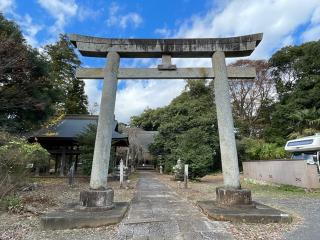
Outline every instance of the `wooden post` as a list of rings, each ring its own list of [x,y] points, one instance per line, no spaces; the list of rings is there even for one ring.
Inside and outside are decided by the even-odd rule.
[[[129,152],[129,146],[127,149],[126,159],[126,163],[125,166],[128,168]]]
[[[61,158],[60,173],[60,177],[63,177],[64,175],[65,164],[66,158],[66,149],[64,146],[62,149]]]
[[[50,162],[51,160],[51,156],[48,161],[48,168],[47,173],[50,174],[50,170],[51,166]]]
[[[188,164],[185,164],[184,167],[184,187],[187,188],[188,188]]]
[[[77,169],[78,166],[79,156],[80,155],[76,154],[75,163],[75,173],[77,173],[78,167]]]
[[[58,161],[59,155],[57,154],[55,154],[55,167],[54,165],[55,170],[54,174],[57,174],[58,168]]]
[[[38,177],[40,176],[40,167],[38,166],[36,166],[35,171],[35,176]]]

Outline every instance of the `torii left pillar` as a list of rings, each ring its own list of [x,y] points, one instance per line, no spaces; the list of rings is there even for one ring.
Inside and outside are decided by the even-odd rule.
[[[115,103],[116,99],[117,84],[118,80],[117,78],[120,60],[119,54],[115,52],[109,52],[107,55],[107,64],[104,70],[104,80],[101,100],[99,118],[97,129],[92,167],[90,183],[90,190],[81,192],[80,195],[80,205],[87,207],[112,208],[113,206],[114,193],[113,189],[107,187],[107,181],[111,147],[113,127]]]
[[[227,72],[227,67],[225,61],[225,53],[217,50],[212,57],[213,68],[215,75],[214,87],[215,95],[219,135],[221,155],[222,169],[223,170],[224,186],[216,188],[216,198],[218,203],[225,206],[233,206],[248,205],[252,204],[251,195],[251,191],[247,189],[241,189],[240,182],[238,162],[233,120],[232,114],[231,101],[229,92],[229,88]]]

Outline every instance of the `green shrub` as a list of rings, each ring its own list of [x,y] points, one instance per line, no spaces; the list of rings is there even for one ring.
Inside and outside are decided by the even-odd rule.
[[[83,174],[88,175],[90,175],[92,166],[94,150],[96,134],[97,130],[97,125],[93,124],[89,124],[84,132],[77,136],[81,151],[80,159],[82,163],[82,168]],[[114,165],[115,153],[115,148],[113,147],[111,148],[110,159],[109,170],[107,171],[111,172],[112,170],[112,166]]]
[[[13,197],[7,197],[5,200],[7,206],[7,210],[12,213],[19,213],[23,210],[23,206],[22,202],[20,198],[15,196],[11,196]]]
[[[20,198],[16,196],[7,196],[1,199],[0,200],[0,210],[4,210],[8,211],[12,213],[21,213],[22,209],[23,211],[23,206],[22,202]]]
[[[26,155],[25,156],[27,159],[27,161],[31,162],[37,167],[47,166],[46,165],[47,163],[50,158],[50,156],[49,152],[45,149],[38,143],[34,143],[30,144],[25,142],[22,145],[23,151],[24,151]]]
[[[45,164],[50,158],[50,154],[48,153],[46,149],[42,148],[40,144],[36,143],[30,144],[24,139],[13,138],[6,144],[0,147],[0,164],[2,171],[3,171],[9,174],[18,174],[18,175],[22,172],[24,172],[28,163],[32,163],[36,166],[41,166]]]
[[[36,166],[40,166],[45,163],[50,157],[49,153],[44,149],[43,149],[39,143],[29,144],[25,139],[12,136],[6,133],[0,133],[0,200],[18,187],[26,182],[26,179],[30,169],[26,167],[29,164],[33,164]]]
[[[291,192],[303,192],[304,194],[305,190],[302,188],[290,185],[280,185],[278,189],[282,191]]]
[[[287,157],[287,154],[284,149],[284,146],[278,146],[277,144],[273,143],[267,143],[263,140],[259,139],[244,138],[241,143],[243,145],[244,151],[245,156],[244,159],[249,160],[264,160],[279,159]]]
[[[95,141],[96,136],[97,126],[93,124],[90,124],[85,131],[78,136],[78,141],[80,146],[81,152],[80,159],[82,163],[82,169],[84,174],[86,175],[90,175],[91,173],[94,149]]]

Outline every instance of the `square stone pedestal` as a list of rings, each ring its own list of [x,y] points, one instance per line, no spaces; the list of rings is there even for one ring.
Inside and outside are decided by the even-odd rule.
[[[121,202],[115,203],[113,201],[114,194],[113,190],[111,188],[104,190],[92,190],[84,191],[80,193],[80,204],[78,203],[71,204],[63,208],[47,214],[41,216],[41,225],[43,229],[56,230],[79,228],[94,227],[104,226],[114,224],[120,223],[127,211],[129,204],[125,202]]]
[[[114,206],[113,202],[114,198],[114,192],[112,188],[108,188],[105,190],[92,190],[84,191],[80,192],[80,206],[90,209],[94,209],[96,208],[102,210],[102,209],[107,210],[112,209]]]
[[[279,210],[253,201],[251,199],[251,191],[247,189],[236,189],[220,187],[216,189],[217,199],[216,201],[200,201],[196,203],[208,217],[214,220],[221,221],[243,222],[260,223],[292,223],[292,218],[290,215]]]

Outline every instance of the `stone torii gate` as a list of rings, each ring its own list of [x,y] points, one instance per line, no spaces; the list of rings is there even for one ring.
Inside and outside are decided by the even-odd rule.
[[[115,103],[118,79],[214,79],[214,91],[217,114],[222,166],[225,187],[217,188],[217,200],[223,204],[245,204],[251,202],[251,192],[240,188],[238,160],[235,139],[233,118],[229,90],[228,79],[255,78],[255,68],[227,67],[225,61],[225,57],[240,57],[249,56],[262,40],[262,33],[243,36],[226,38],[173,39],[118,39],[100,38],[73,34],[69,35],[70,40],[83,56],[108,58],[105,68],[81,68],[77,70],[77,79],[104,79],[94,153],[90,184],[90,190],[81,193],[80,200],[83,206],[92,207],[113,207],[113,190],[107,187],[107,178],[109,163]],[[162,58],[162,63],[156,68],[137,69],[133,68],[119,68],[120,58]],[[172,58],[212,58],[212,68],[178,68],[170,63]]]

